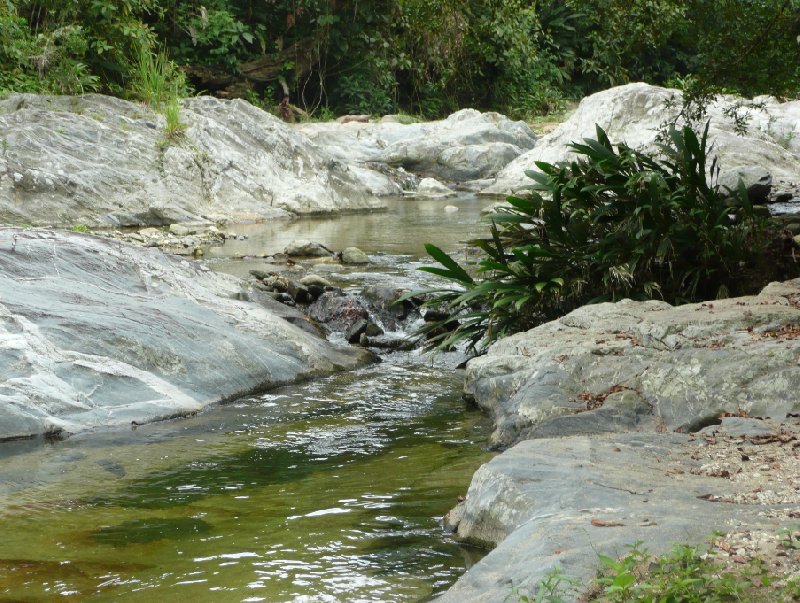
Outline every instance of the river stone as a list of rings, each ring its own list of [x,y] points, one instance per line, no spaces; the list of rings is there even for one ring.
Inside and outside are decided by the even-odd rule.
[[[323,288],[332,286],[332,283],[323,277],[315,274],[309,274],[298,280],[303,285],[307,287],[314,287],[314,286]]]
[[[310,317],[326,327],[330,331],[344,333],[360,320],[369,318],[369,313],[361,301],[352,295],[339,291],[327,291],[309,306],[308,312]]]
[[[369,259],[366,253],[356,247],[348,247],[342,251],[342,263],[347,264],[365,264],[369,263]]]
[[[0,157],[0,222],[33,224],[154,225],[188,222],[245,221],[297,214],[338,212],[343,209],[373,209],[384,206],[355,174],[286,123],[242,100],[220,100],[206,96],[181,100],[181,119],[187,126],[181,139],[164,143],[164,117],[143,105],[97,94],[73,97],[12,94],[0,101],[0,137],[4,147]]]
[[[511,120],[497,113],[482,113],[473,109],[463,109],[443,120],[423,123],[406,123],[388,122],[361,124],[310,123],[294,126],[333,155],[343,164],[351,166],[381,163],[397,166],[421,175],[449,181],[464,181],[493,176],[507,163],[536,144],[536,136],[524,122]]]
[[[781,419],[800,412],[800,340],[796,329],[800,321],[800,279],[768,285],[759,295],[672,307],[661,301],[604,303],[584,306],[557,320],[500,340],[489,348],[488,353],[467,363],[465,393],[494,416],[496,429],[491,438],[494,446],[507,446],[527,437],[628,430],[687,431],[700,429],[724,413]],[[631,399],[624,404],[614,404],[609,394],[632,391]]]
[[[332,251],[320,243],[301,239],[297,239],[288,244],[284,250],[284,254],[291,257],[322,257],[332,255]]]
[[[456,193],[439,181],[433,178],[423,178],[420,182],[416,192],[416,196],[431,197],[447,197],[456,195]]]
[[[562,594],[564,601],[575,602],[589,588],[600,564],[598,553],[614,558],[627,555],[629,545],[641,540],[650,552],[657,555],[670,551],[673,543],[700,544],[715,530],[725,531],[743,522],[751,529],[775,529],[775,520],[765,516],[763,506],[726,504],[707,500],[709,492],[721,497],[737,492],[733,481],[692,473],[702,465],[689,457],[696,446],[686,434],[629,433],[590,437],[580,436],[524,441],[491,460],[475,472],[464,502],[445,518],[461,541],[496,547],[457,581],[438,601],[449,603],[476,601],[484,603],[506,603],[515,590],[528,594],[554,570],[578,581],[578,587]]]
[[[190,229],[184,225],[178,224],[171,224],[169,227],[169,232],[174,235],[180,237],[186,236],[190,234]]]
[[[88,235],[40,230],[0,229],[0,439],[139,423],[195,412],[210,404],[272,386],[360,364],[365,358],[361,353],[335,347],[278,317],[284,310],[265,296],[257,303],[241,300],[247,297],[243,282],[229,275],[218,274],[197,263],[138,246]]]
[[[680,91],[639,83],[633,83],[599,92],[583,99],[574,113],[556,129],[541,138],[533,149],[524,153],[505,166],[497,175],[496,182],[481,192],[492,194],[507,194],[533,182],[523,172],[535,168],[535,161],[556,162],[574,157],[567,146],[572,142],[580,142],[585,138],[594,138],[596,124],[605,129],[612,143],[624,142],[632,147],[656,150],[656,136],[660,125],[675,116],[680,105],[667,107],[668,100],[680,101]],[[736,133],[731,120],[724,115],[724,111],[735,109],[742,99],[732,96],[722,96],[707,109],[710,120],[709,140],[713,144],[712,155],[718,157],[720,167],[726,170],[756,165],[768,171],[776,178],[785,178],[792,182],[800,182],[800,100],[782,102],[770,97],[760,97],[754,100],[763,103],[763,109],[739,109],[739,113],[746,111],[748,118],[748,132],[743,136]]]
[[[755,166],[745,166],[738,168],[724,171],[720,173],[718,180],[719,185],[725,190],[730,192],[732,196],[736,196],[738,191],[739,181],[741,180],[747,192],[749,201],[754,204],[763,203],[767,201],[772,187],[773,178],[769,171],[763,167]]]

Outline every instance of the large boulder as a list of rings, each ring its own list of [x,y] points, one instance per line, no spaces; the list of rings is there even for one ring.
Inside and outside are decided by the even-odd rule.
[[[41,230],[1,229],[0,242],[0,440],[46,433],[139,423],[195,412],[210,404],[329,371],[356,366],[366,359],[362,352],[337,348],[279,317],[287,310],[267,296],[258,296],[258,303],[242,300],[248,296],[238,278],[213,272],[197,263],[169,256],[153,248],[144,248],[92,236]]]
[[[618,434],[592,437],[580,436],[524,441],[485,464],[475,474],[464,501],[445,518],[460,540],[497,547],[457,581],[437,602],[452,603],[467,601],[502,603],[511,600],[542,600],[532,594],[554,571],[576,583],[562,582],[558,601],[584,601],[600,565],[599,554],[615,558],[625,556],[637,541],[652,554],[667,554],[675,543],[702,545],[713,533],[724,534],[738,530],[757,547],[760,533],[773,533],[796,523],[794,516],[798,498],[792,480],[797,477],[796,445],[800,424],[796,418],[782,424],[749,420],[756,424],[742,429],[724,429],[695,439],[684,434]]]
[[[14,94],[0,101],[0,222],[37,225],[82,223],[90,226],[156,225],[190,221],[253,220],[298,214],[335,212],[344,209],[371,209],[383,205],[370,192],[360,176],[337,162],[299,133],[271,115],[241,100],[226,101],[205,97],[184,100],[179,114],[186,127],[183,134],[167,138],[164,117],[144,106],[101,95],[58,97]]]
[[[421,175],[449,181],[466,181],[493,176],[514,158],[535,145],[536,137],[525,123],[511,120],[497,113],[482,113],[473,109],[463,109],[440,121],[404,124],[395,122],[367,123],[327,123],[303,124],[296,127],[346,165],[362,165],[373,161],[400,167]]]
[[[496,446],[508,446],[524,438],[634,430],[661,431],[693,431],[727,413],[779,418],[800,412],[800,279],[768,285],[759,295],[672,307],[660,301],[607,303],[585,306],[557,320],[501,340],[491,346],[487,354],[467,363],[465,392],[495,417],[496,430],[491,438]]]
[[[654,149],[659,127],[678,113],[681,95],[680,91],[639,83],[634,83],[599,92],[583,99],[574,114],[557,128],[539,140],[534,148],[515,159],[498,174],[495,183],[481,191],[488,194],[507,194],[533,182],[524,175],[525,170],[535,169],[535,161],[557,162],[573,156],[568,148],[569,143],[595,137],[595,125],[601,125],[613,143],[624,142],[634,148]],[[741,99],[730,96],[722,96],[709,107],[710,128],[709,135],[722,168],[726,170],[750,166],[758,166],[769,171],[776,178],[784,178],[795,182],[800,180],[800,101],[781,102],[769,97],[754,99],[764,105],[762,109],[739,108],[738,113],[747,116],[747,132],[743,135],[736,134],[732,119],[724,114],[736,110]]]

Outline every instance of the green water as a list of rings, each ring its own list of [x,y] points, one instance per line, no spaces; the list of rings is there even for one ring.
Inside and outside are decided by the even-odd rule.
[[[481,448],[487,428],[479,414],[465,409],[459,394],[462,376],[409,357],[398,356],[382,364],[298,386],[289,387],[208,411],[192,419],[138,427],[135,431],[87,434],[59,442],[27,441],[0,445],[0,600],[26,601],[75,600],[122,601],[342,601],[426,601],[448,587],[479,554],[451,542],[437,521],[466,489],[473,471],[489,457]]]

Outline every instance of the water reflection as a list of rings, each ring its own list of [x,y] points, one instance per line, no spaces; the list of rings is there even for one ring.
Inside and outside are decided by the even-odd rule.
[[[444,537],[436,519],[452,505],[485,455],[480,448],[486,428],[479,415],[465,412],[458,391],[460,378],[409,359],[405,362],[392,362],[247,399],[205,413],[194,419],[139,427],[135,432],[81,436],[47,446],[28,443],[29,449],[0,459],[0,478],[16,474],[15,480],[2,479],[0,494],[4,538],[0,548],[0,598],[135,601],[193,598],[199,601],[421,601],[446,588],[465,569],[464,551]],[[32,480],[22,478],[24,466]]]

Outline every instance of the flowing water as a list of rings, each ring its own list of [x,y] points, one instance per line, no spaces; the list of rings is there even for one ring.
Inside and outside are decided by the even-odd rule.
[[[480,553],[461,547],[448,538],[437,521],[465,491],[474,470],[489,457],[482,447],[488,427],[480,413],[466,409],[460,395],[462,376],[440,360],[435,363],[416,354],[392,354],[380,364],[251,397],[207,410],[194,418],[141,426],[134,431],[86,433],[61,441],[32,440],[0,444],[0,601],[76,600],[141,601],[426,601],[448,587]],[[401,201],[385,214],[238,227],[249,239],[216,251],[212,264],[232,272],[246,272],[247,263],[225,257],[279,251],[291,238],[312,238],[337,249],[356,244],[372,254],[374,267],[332,274],[353,286],[373,280],[417,282],[412,268],[420,263],[420,240],[435,240],[451,250],[475,229],[479,200],[457,199],[460,212],[443,212],[447,202]]]

